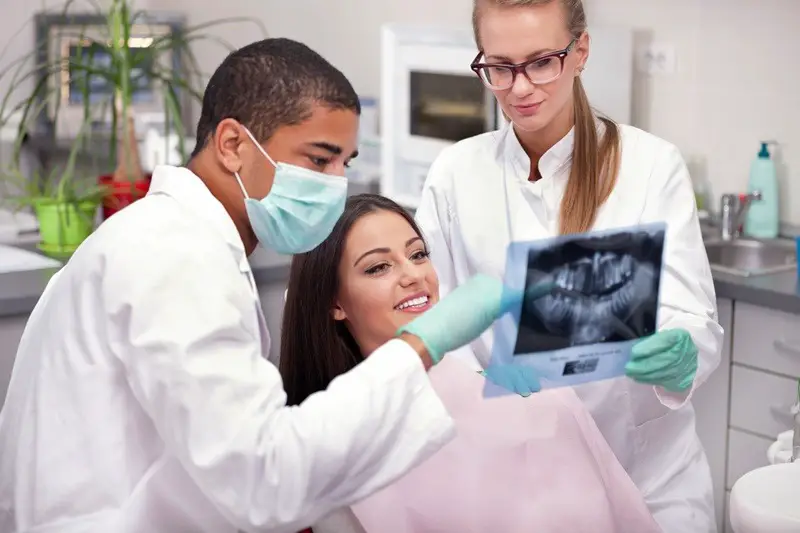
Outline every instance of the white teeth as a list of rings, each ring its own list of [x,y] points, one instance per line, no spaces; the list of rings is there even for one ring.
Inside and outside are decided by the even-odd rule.
[[[397,305],[397,309],[400,310],[412,307],[419,307],[424,305],[428,303],[428,296],[422,296],[424,297],[419,297],[405,302],[398,306]]]

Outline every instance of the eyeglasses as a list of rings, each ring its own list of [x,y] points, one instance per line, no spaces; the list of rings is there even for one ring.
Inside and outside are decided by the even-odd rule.
[[[517,74],[522,73],[531,84],[540,85],[555,81],[563,72],[565,59],[578,40],[574,38],[565,49],[546,54],[522,63],[514,64],[492,63],[482,63],[478,62],[484,55],[483,51],[479,52],[471,64],[470,67],[488,88],[495,90],[505,90],[511,88],[515,83]]]

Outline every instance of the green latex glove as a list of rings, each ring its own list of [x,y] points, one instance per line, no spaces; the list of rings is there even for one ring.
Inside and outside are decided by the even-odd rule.
[[[550,294],[556,286],[555,282],[548,281],[530,285],[523,292],[515,292],[511,289],[506,288],[504,299],[507,304],[508,309],[517,308],[521,309],[523,303],[526,305],[531,305],[537,300]]]
[[[532,302],[550,294],[557,285],[553,282],[548,281],[528,286],[525,291],[525,298],[526,302]]]
[[[459,286],[426,312],[411,322],[399,328],[397,335],[404,332],[417,336],[425,345],[434,364],[438,363],[446,353],[468,344],[477,338],[492,325],[494,321],[508,310],[512,299],[500,281],[486,275],[478,274]]]
[[[632,348],[631,359],[626,366],[626,375],[637,382],[660,386],[671,392],[684,392],[692,386],[698,366],[698,350],[689,333],[684,329],[673,329],[661,331],[636,343]]]
[[[532,368],[516,364],[497,364],[489,367],[480,373],[481,375],[490,381],[499,386],[516,393],[523,397],[527,397],[531,394],[541,390],[540,382],[536,371]]]

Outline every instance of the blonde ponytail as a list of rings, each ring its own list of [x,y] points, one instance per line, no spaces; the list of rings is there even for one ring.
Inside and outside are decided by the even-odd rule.
[[[600,208],[610,195],[615,185],[620,162],[620,137],[618,125],[606,117],[596,117],[591,108],[580,78],[576,78],[573,87],[574,117],[575,117],[573,154],[570,175],[561,204],[560,212],[559,229],[561,234],[581,233],[592,228]],[[602,125],[598,134],[598,120]]]

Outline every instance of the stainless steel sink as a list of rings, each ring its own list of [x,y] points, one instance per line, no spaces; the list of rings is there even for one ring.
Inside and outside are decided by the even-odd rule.
[[[705,245],[712,270],[724,273],[742,276],[755,276],[790,271],[797,268],[796,246],[795,241],[787,239],[759,240],[744,238],[739,238],[729,241],[725,241],[717,239],[706,241]]]

